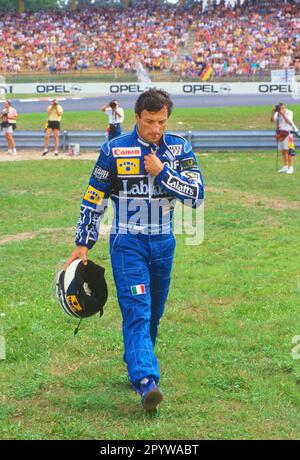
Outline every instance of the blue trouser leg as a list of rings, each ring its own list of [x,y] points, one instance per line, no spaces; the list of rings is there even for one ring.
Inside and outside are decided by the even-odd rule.
[[[122,134],[121,125],[122,124],[119,124],[115,126],[115,137],[117,137],[121,135]]]
[[[174,238],[169,236],[157,236],[153,237],[144,235],[139,236],[119,234],[111,236],[111,259],[116,288],[123,319],[124,358],[126,363],[130,380],[135,382],[147,376],[153,376],[157,382],[160,376],[158,362],[154,352],[154,346],[157,333],[157,327],[163,312],[169,285],[174,246]],[[144,285],[145,293],[133,295],[132,287]]]
[[[151,243],[152,255],[150,270],[151,309],[150,335],[154,347],[155,345],[159,322],[163,314],[166,300],[167,300],[171,276],[172,267],[175,244],[175,240],[172,234],[166,238]]]
[[[117,124],[113,126],[111,124],[110,126],[109,133],[108,137],[110,141],[111,140],[121,135],[122,134],[121,125],[122,124]]]

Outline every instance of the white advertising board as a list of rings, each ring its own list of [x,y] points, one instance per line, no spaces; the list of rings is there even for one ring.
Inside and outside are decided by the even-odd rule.
[[[15,84],[0,84],[0,93],[2,97],[11,94],[33,94],[41,96],[51,94],[56,94],[64,96],[82,96],[87,95],[110,96],[116,96],[122,94],[138,94],[153,86],[167,91],[172,95],[212,95],[229,94],[227,95],[248,94],[252,95],[265,94],[281,94],[292,95],[300,92],[296,84],[288,83],[253,82],[231,83],[217,83],[201,82],[197,83],[181,82],[161,82],[150,84],[135,83],[130,83],[37,83]]]

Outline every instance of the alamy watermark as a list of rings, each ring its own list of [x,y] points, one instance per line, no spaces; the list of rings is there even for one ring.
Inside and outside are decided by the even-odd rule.
[[[7,90],[6,87],[6,81],[4,76],[0,75],[0,100],[5,100],[7,96],[6,95]]]
[[[292,358],[295,360],[296,360],[300,359],[300,335],[299,335],[292,337],[292,345],[294,345],[294,346],[291,351]]]
[[[5,314],[4,313],[0,313],[0,360],[2,360],[6,359],[6,342],[5,338],[3,334],[3,329],[2,325],[3,323],[3,319],[5,316]]]
[[[296,100],[300,99],[300,80],[299,82],[300,77],[297,75],[296,75],[294,80],[292,81],[290,85],[291,89],[291,94],[292,98]]]
[[[122,233],[135,234],[142,233],[151,235],[160,234],[168,234],[172,232],[176,235],[185,235],[185,245],[199,245],[203,243],[204,239],[204,200],[198,200],[195,207],[195,200],[187,199],[182,203],[175,199],[172,200],[164,198],[153,200],[139,198],[132,200],[127,197],[119,200],[118,207],[112,200],[104,199],[96,209],[92,219],[95,219],[94,223],[101,234],[101,225],[109,225],[113,223],[111,229],[111,234],[118,233],[121,228]],[[85,207],[81,207],[81,213],[77,229],[80,233],[81,224],[85,222]]]

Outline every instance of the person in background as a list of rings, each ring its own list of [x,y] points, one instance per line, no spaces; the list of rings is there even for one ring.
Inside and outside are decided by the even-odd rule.
[[[54,155],[58,157],[59,139],[59,135],[63,110],[62,106],[59,104],[57,99],[54,99],[47,109],[48,116],[47,127],[45,132],[44,143],[44,150],[42,156],[47,155],[49,151],[48,149],[49,141],[51,134],[53,131],[54,139]]]
[[[2,112],[1,119],[1,128],[3,131],[7,142],[8,148],[7,153],[13,155],[17,155],[16,147],[13,135],[13,133],[16,128],[17,113],[16,109],[11,106],[11,100],[5,100],[5,106]]]
[[[293,144],[293,132],[297,132],[298,130],[294,123],[293,118],[293,112],[287,109],[283,102],[273,107],[271,114],[271,122],[277,123],[276,136],[278,143],[278,150],[280,150],[282,154],[283,163],[283,167],[277,171],[279,173],[294,174],[294,165],[295,149],[290,147],[291,144]]]
[[[114,100],[109,103],[103,106],[100,110],[106,113],[108,117],[109,128],[108,129],[108,139],[110,140],[115,138],[121,135],[122,133],[121,124],[123,123],[124,119],[124,112],[123,108],[119,107],[118,102],[118,100]]]

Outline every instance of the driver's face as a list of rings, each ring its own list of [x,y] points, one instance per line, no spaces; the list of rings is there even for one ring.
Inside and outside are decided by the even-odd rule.
[[[146,142],[153,143],[158,145],[163,134],[166,129],[168,120],[168,112],[167,107],[163,107],[160,111],[156,112],[150,112],[144,109],[139,116],[136,112],[135,116],[137,124],[139,134]]]

